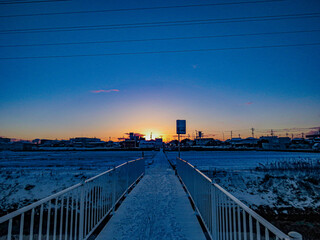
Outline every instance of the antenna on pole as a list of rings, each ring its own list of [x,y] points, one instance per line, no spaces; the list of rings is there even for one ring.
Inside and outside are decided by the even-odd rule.
[[[252,135],[253,139],[254,137],[254,130],[256,129],[252,128],[251,127]]]

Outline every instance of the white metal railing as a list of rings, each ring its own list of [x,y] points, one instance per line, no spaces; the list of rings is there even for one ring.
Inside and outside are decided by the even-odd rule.
[[[218,240],[251,240],[255,239],[260,240],[268,240],[273,239],[278,240],[282,239],[283,240],[302,239],[302,236],[298,233],[290,231],[289,236],[281,231],[244,204],[216,183],[213,183],[212,180],[195,167],[183,159],[177,158],[176,165],[177,172],[193,202],[197,211],[203,222],[211,239]]]
[[[74,239],[79,240],[87,239],[95,230],[108,214],[114,211],[117,203],[127,192],[145,173],[144,158],[129,161],[89,179],[34,203],[15,211],[0,218],[0,239],[17,239],[21,240],[25,239],[68,240]]]

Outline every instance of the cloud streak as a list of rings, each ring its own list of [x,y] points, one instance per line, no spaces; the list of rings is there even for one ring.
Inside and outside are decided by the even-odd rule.
[[[100,89],[102,90],[93,90],[90,92],[95,93],[106,93],[115,92],[119,92],[119,90],[117,89],[110,89],[106,90]]]

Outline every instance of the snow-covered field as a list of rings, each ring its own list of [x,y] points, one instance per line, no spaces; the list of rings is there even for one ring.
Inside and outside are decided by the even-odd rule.
[[[181,152],[181,158],[188,161],[204,172],[216,182],[239,199],[252,207],[256,209],[260,206],[266,206],[280,208],[292,207],[302,209],[307,207],[316,209],[320,207],[320,170],[275,170],[261,171],[256,170],[261,164],[266,165],[269,163],[284,161],[289,162],[295,162],[304,159],[308,161],[320,160],[320,154],[316,153],[280,152],[243,152],[209,151],[199,152],[191,151],[189,152]],[[168,158],[175,162],[177,152],[167,152]]]
[[[142,157],[141,151],[91,151],[49,152],[22,152],[0,151],[0,216],[2,211],[19,208],[39,199],[43,198],[75,184],[83,180],[105,171],[124,162]],[[151,151],[144,152],[146,160],[150,159],[154,156],[155,152]]]
[[[199,152],[191,151],[189,152],[181,152],[181,157],[197,167],[216,182],[240,200],[252,208],[273,224],[286,233],[293,231],[298,231],[303,235],[303,239],[310,240],[320,240],[320,234],[320,153],[278,152],[228,152],[224,151],[219,152],[215,151]],[[167,157],[175,163],[177,152],[167,152]],[[314,168],[305,167],[305,163],[309,163],[312,162],[309,166],[318,166]],[[287,169],[282,167],[288,165]],[[277,164],[281,162],[286,164]]]
[[[301,158],[320,159],[320,153],[311,153],[289,152],[278,152],[256,151],[186,151],[181,153],[181,158],[187,161],[196,166],[200,169],[211,169],[236,170],[253,168],[257,167],[259,163],[265,164],[265,163],[277,161],[285,159],[290,159],[295,160]],[[168,157],[175,162],[177,156],[177,152],[166,152]]]

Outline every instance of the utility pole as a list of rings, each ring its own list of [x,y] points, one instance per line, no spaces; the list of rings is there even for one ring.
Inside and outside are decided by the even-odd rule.
[[[251,127],[252,135],[253,139],[254,137],[254,130],[256,129],[252,128]]]

